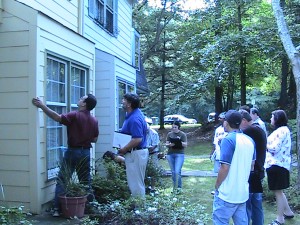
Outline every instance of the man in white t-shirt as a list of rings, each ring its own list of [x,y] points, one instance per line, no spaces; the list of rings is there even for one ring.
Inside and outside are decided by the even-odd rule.
[[[224,129],[223,124],[225,117],[225,112],[219,114],[218,119],[221,124],[216,128],[213,141],[213,148],[212,152],[210,156],[211,161],[214,161],[214,172],[217,173],[218,173],[220,166],[219,160],[220,158],[220,145],[221,141],[227,134]]]
[[[213,206],[213,225],[219,225],[228,224],[231,217],[235,225],[243,225],[248,224],[248,220],[246,210],[246,202],[249,197],[249,186],[248,181],[251,169],[253,170],[255,158],[255,145],[253,140],[248,136],[240,132],[239,128],[242,118],[241,114],[235,110],[230,110],[226,113],[223,125],[226,132],[228,132],[227,136],[223,138],[221,143],[220,166],[215,186],[216,191],[215,192]]]

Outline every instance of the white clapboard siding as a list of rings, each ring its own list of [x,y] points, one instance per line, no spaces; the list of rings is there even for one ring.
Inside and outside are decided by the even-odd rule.
[[[63,25],[76,32],[78,31],[78,0],[66,1],[68,0],[16,0],[23,3],[33,8],[34,9],[39,11],[50,17]]]
[[[84,33],[83,35],[95,43],[97,49],[101,49],[101,50],[117,57],[124,61],[125,61],[131,64],[132,54],[132,22],[132,5],[126,0],[118,0],[118,28],[119,32],[117,37],[113,37],[105,31],[91,19],[88,15],[88,1],[85,1],[84,14],[85,12],[84,27]]]

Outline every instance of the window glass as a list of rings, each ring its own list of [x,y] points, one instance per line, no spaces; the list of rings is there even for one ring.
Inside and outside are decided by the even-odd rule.
[[[117,16],[116,10],[117,12],[117,0],[89,0],[89,15],[93,18],[96,23],[100,25],[103,29],[107,30],[110,33],[116,35],[117,33],[117,24],[116,26],[117,21],[116,14]]]
[[[71,87],[71,104],[76,105],[77,105],[78,100],[83,96],[86,95],[86,70],[82,69],[83,68],[76,67],[72,65],[71,68],[71,81],[70,79]]]
[[[122,107],[122,101],[124,94],[128,93],[129,92],[134,93],[134,85],[131,83],[126,82],[124,81],[118,80],[118,97],[117,102],[119,103],[118,106],[118,119],[119,117],[118,124],[118,128],[121,129],[125,119],[126,113],[124,109]]]

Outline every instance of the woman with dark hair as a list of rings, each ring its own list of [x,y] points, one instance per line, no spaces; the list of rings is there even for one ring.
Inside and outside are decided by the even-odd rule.
[[[284,224],[284,220],[293,218],[294,214],[291,209],[289,205],[283,190],[290,186],[290,177],[291,151],[291,136],[289,128],[287,126],[288,119],[285,111],[281,110],[276,110],[272,112],[271,125],[276,129],[268,136],[267,143],[267,149],[265,165],[266,170],[268,179],[268,185],[270,190],[274,192],[276,198],[277,210],[277,218],[272,222],[268,225],[280,225]]]
[[[168,147],[168,152],[166,157],[168,161],[172,174],[173,188],[173,192],[177,192],[177,193],[181,192],[182,184],[181,175],[181,171],[184,161],[184,148],[187,147],[187,138],[185,133],[180,130],[180,125],[179,121],[175,121],[172,125],[172,131],[168,133],[166,143],[167,149]]]

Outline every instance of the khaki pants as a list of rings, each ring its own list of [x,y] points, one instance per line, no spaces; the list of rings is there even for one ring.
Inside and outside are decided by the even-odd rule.
[[[140,149],[142,150],[137,150],[129,152],[125,155],[125,159],[126,171],[128,185],[132,196],[137,197],[144,197],[145,195],[145,182],[144,184],[145,175],[148,159],[149,154],[148,149]]]

